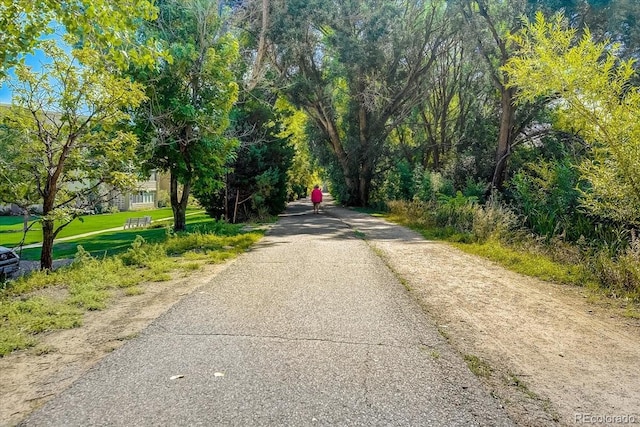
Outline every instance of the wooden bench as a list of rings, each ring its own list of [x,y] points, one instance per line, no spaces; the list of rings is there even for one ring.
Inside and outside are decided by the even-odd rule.
[[[151,223],[151,217],[149,216],[145,216],[143,217],[131,218],[127,218],[127,219],[124,225],[124,229],[133,228],[148,227]]]

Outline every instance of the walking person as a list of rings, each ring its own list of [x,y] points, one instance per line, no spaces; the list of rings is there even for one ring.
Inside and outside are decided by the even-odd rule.
[[[315,185],[314,188],[311,193],[311,200],[313,204],[313,206],[314,214],[318,214],[323,195],[322,196],[322,191],[320,190],[319,185]]]

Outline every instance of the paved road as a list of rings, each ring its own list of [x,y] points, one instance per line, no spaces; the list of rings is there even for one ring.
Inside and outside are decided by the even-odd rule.
[[[61,426],[118,425],[124,426],[189,425],[274,425],[343,425],[488,426],[513,425],[494,399],[488,396],[462,361],[437,332],[436,328],[372,249],[343,220],[350,212],[333,206],[316,216],[307,202],[294,203],[257,247],[157,319],[141,336],[112,353],[80,380],[25,421],[27,426]]]

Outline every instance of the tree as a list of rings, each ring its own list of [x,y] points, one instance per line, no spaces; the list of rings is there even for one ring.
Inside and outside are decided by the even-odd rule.
[[[390,147],[396,151],[389,160],[392,167],[401,157],[414,167],[438,172],[455,168],[457,149],[460,142],[464,139],[465,131],[470,121],[469,116],[473,103],[483,101],[477,81],[479,73],[477,67],[473,65],[473,45],[470,47],[463,30],[448,39],[447,45],[430,72],[428,83],[429,90],[424,95],[421,103],[412,112],[408,119],[398,126],[392,135]]]
[[[238,57],[238,44],[232,35],[224,30],[224,20],[217,2],[212,0],[164,0],[157,3],[160,10],[159,18],[143,30],[143,36],[149,40],[156,39],[161,40],[167,48],[170,59],[159,63],[157,69],[139,69],[134,72],[136,79],[147,84],[149,101],[137,113],[138,126],[143,133],[149,155],[148,167],[170,172],[170,196],[174,219],[174,229],[180,231],[186,228],[186,210],[189,196],[193,187],[198,187],[198,193],[212,192],[222,187],[225,164],[234,156],[236,142],[223,134],[230,123],[229,113],[238,96],[238,86],[234,80],[233,65]]]
[[[234,161],[228,163],[228,171],[225,177],[225,188],[215,192],[196,192],[196,197],[211,215],[235,221],[245,220],[251,217],[264,217],[268,215],[276,215],[285,209],[287,198],[287,174],[293,155],[293,148],[283,131],[282,114],[277,111],[274,105],[277,99],[274,94],[255,89],[250,92],[243,92],[231,113],[232,123],[228,131],[241,141]]]
[[[549,22],[540,12],[533,23],[525,19],[525,28],[513,38],[519,47],[518,55],[509,61],[503,69],[510,77],[511,84],[520,87],[519,102],[527,102],[541,97],[554,99],[552,104],[557,115],[555,127],[578,134],[591,145],[593,155],[579,166],[583,178],[588,182],[590,188],[582,193],[582,206],[594,215],[635,226],[640,225],[640,126],[637,118],[640,114],[640,91],[630,83],[635,75],[632,60],[620,61],[616,54],[619,45],[607,42],[593,43],[589,31],[585,29],[583,38],[577,39],[575,29],[568,28],[563,15],[557,15]]]
[[[12,80],[14,104],[5,118],[5,127],[11,130],[1,144],[3,160],[0,164],[0,187],[10,186],[18,182],[26,187],[19,192],[29,201],[35,201],[32,195],[37,194],[38,202],[42,203],[42,222],[43,242],[40,262],[42,269],[52,269],[53,242],[58,233],[92,203],[97,193],[115,188],[132,188],[137,176],[134,161],[137,142],[136,136],[122,128],[129,118],[125,108],[136,107],[144,98],[142,87],[126,78],[121,78],[103,70],[80,64],[100,63],[100,56],[93,50],[73,50],[71,54],[66,53],[52,41],[46,41],[41,46],[52,62],[43,65],[39,73],[22,64],[16,67],[16,80]],[[102,184],[108,184],[109,188],[104,189]]]
[[[515,88],[509,85],[508,76],[501,72],[500,68],[510,58],[512,53],[508,45],[508,36],[518,23],[518,11],[523,12],[523,2],[519,1],[514,4],[504,2],[485,0],[463,0],[462,5],[462,10],[477,39],[477,44],[479,51],[487,66],[487,70],[494,85],[498,89],[500,96],[500,122],[495,159],[495,167],[490,181],[492,188],[501,189],[505,178],[507,160],[511,152],[512,144],[516,136],[515,127]]]
[[[10,111],[4,109],[0,111],[0,117],[4,117],[0,129],[0,153],[4,153],[0,156],[0,204],[13,204],[19,207],[22,211],[24,219],[23,231],[25,234],[30,228],[28,224],[30,216],[29,208],[34,205],[39,203],[40,197],[35,180],[29,169],[14,168],[13,164],[13,160],[20,157],[20,151],[25,142],[23,135],[17,129],[9,127],[4,119]]]
[[[638,23],[640,19],[640,2],[632,0],[528,0],[533,10],[542,12],[548,16],[561,11],[568,21],[570,26],[580,31],[584,28],[588,28],[595,42],[601,42],[609,40],[620,44],[619,56],[624,59],[637,58],[640,54],[640,27]]]
[[[402,122],[420,101],[427,88],[425,84],[430,70],[443,49],[449,30],[445,24],[446,4],[442,1],[393,2],[365,1],[299,0],[285,1],[271,1],[268,37],[272,61],[279,75],[282,92],[292,104],[304,110],[318,130],[318,135],[331,154],[334,165],[328,167],[341,182],[334,182],[334,186],[342,186],[341,201],[353,205],[366,205],[369,201],[371,182],[388,136],[398,123]]]
[[[22,53],[30,52],[42,42],[41,36],[53,32],[52,23],[56,22],[64,27],[67,33],[77,35],[76,44],[80,47],[102,50],[105,54],[99,63],[110,62],[124,69],[129,62],[150,64],[157,52],[152,40],[143,46],[134,39],[135,30],[142,21],[155,18],[156,10],[151,0],[0,0],[0,60],[0,80],[5,77],[8,69],[18,64]]]

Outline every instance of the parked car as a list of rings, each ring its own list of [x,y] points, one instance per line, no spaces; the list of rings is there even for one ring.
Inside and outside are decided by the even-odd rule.
[[[0,279],[7,277],[10,277],[13,273],[17,272],[19,268],[20,260],[19,256],[11,249],[4,247],[0,246]]]

